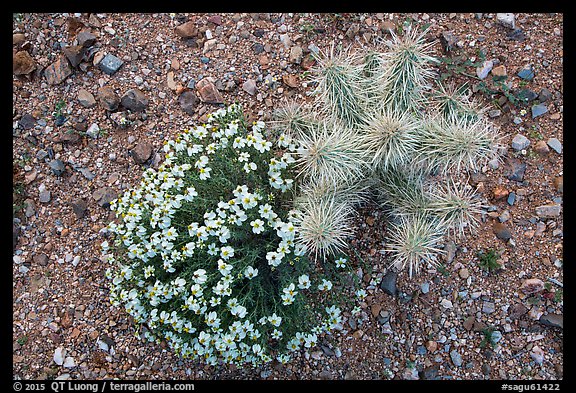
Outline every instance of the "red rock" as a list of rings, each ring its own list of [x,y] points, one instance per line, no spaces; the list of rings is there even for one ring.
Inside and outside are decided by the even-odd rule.
[[[194,21],[189,21],[185,23],[176,27],[174,31],[179,37],[184,38],[190,38],[194,37],[198,35],[198,30],[195,25]]]
[[[13,71],[14,75],[24,75],[29,74],[36,69],[36,63],[27,51],[18,51],[13,57]]]
[[[521,291],[526,294],[532,294],[540,292],[545,289],[544,288],[544,283],[542,280],[535,278],[531,279],[525,279],[520,288]]]
[[[60,56],[58,60],[49,66],[44,70],[44,75],[46,78],[48,84],[54,85],[58,84],[62,82],[69,76],[73,73],[73,71],[68,61],[64,56]]]
[[[199,97],[202,102],[217,104],[223,103],[224,99],[213,83],[209,79],[205,78],[197,82],[196,87],[198,91]]]

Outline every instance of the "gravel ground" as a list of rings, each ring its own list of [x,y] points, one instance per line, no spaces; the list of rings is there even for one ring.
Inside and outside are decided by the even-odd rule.
[[[13,20],[13,379],[134,379],[157,380],[211,379],[371,379],[556,380],[563,378],[563,40],[563,14],[261,14],[15,14]],[[445,244],[449,251],[440,268],[409,279],[405,273],[393,278],[387,272],[382,240],[386,229],[381,212],[373,205],[359,212],[354,259],[366,261],[372,269],[361,273],[369,295],[360,305],[360,314],[348,315],[343,330],[325,339],[317,349],[285,366],[272,365],[261,368],[214,367],[179,359],[163,346],[139,342],[127,314],[109,305],[105,265],[100,259],[101,230],[113,217],[107,203],[126,189],[135,185],[146,167],[159,165],[162,144],[225,103],[240,102],[250,117],[266,119],[283,98],[306,99],[310,90],[304,72],[311,67],[310,52],[339,42],[356,47],[376,47],[378,38],[390,38],[389,29],[398,31],[408,19],[419,26],[429,24],[437,56],[454,60],[441,63],[440,72],[457,83],[469,82],[476,89],[475,98],[492,111],[488,113],[504,136],[504,161],[470,177],[488,206],[477,234]],[[486,271],[479,265],[478,251],[495,250],[501,269]],[[510,86],[490,95],[478,83],[505,74]],[[487,62],[477,68],[454,59],[481,61],[483,52]],[[528,97],[528,105],[510,102],[521,93]]]

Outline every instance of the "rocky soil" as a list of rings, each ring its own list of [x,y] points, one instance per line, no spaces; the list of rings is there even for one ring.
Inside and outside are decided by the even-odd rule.
[[[13,14],[13,379],[139,379],[154,380],[211,379],[461,379],[557,380],[563,377],[563,14],[144,14]],[[408,24],[431,27],[426,37],[435,41],[436,55],[441,59],[438,76],[454,83],[468,83],[503,136],[503,161],[493,162],[469,179],[487,202],[478,233],[446,243],[447,256],[438,269],[430,269],[413,278],[388,272],[382,240],[386,227],[380,211],[373,205],[359,213],[354,259],[366,261],[372,268],[362,273],[368,295],[354,315],[347,315],[344,329],[322,341],[319,348],[285,366],[273,365],[260,368],[210,367],[175,357],[165,346],[139,342],[127,314],[111,306],[99,246],[103,239],[101,230],[113,218],[108,203],[136,183],[145,168],[159,165],[162,144],[222,105],[240,101],[249,117],[266,119],[285,97],[305,101],[312,88],[305,74],[315,64],[310,53],[328,48],[333,42],[354,47],[375,47]]]

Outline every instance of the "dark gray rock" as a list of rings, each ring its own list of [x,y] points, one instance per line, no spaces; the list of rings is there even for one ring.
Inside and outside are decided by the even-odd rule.
[[[392,296],[396,296],[397,294],[397,288],[396,284],[397,278],[397,274],[394,270],[389,270],[384,276],[380,284],[380,288],[385,292],[391,295]]]
[[[119,58],[111,54],[106,54],[100,62],[98,66],[101,70],[107,74],[112,75],[118,71],[124,62]]]
[[[110,204],[113,200],[117,199],[117,194],[112,188],[108,187],[104,187],[96,190],[92,195],[93,199],[95,199],[98,205],[105,208],[109,208]]]
[[[148,100],[144,93],[138,89],[130,89],[122,96],[121,101],[122,106],[134,112],[143,112],[148,105]]]
[[[527,166],[525,162],[521,162],[520,160],[512,158],[508,158],[507,163],[507,170],[506,175],[509,180],[519,181],[519,182],[523,181],[525,172]]]
[[[65,165],[62,161],[58,159],[53,159],[49,164],[49,166],[53,173],[57,176],[61,176],[65,171]]]
[[[198,97],[191,91],[184,91],[178,98],[178,102],[183,111],[190,115],[193,115],[200,101]]]
[[[546,326],[555,327],[563,329],[563,315],[561,314],[548,314],[540,317],[539,322]]]
[[[78,33],[76,39],[77,37],[78,45],[79,45],[85,48],[87,48],[95,44],[97,37],[91,33],[87,31],[82,31]]]
[[[28,114],[24,114],[18,122],[18,125],[22,128],[26,130],[32,128],[36,124],[36,120],[32,115]]]
[[[102,107],[108,111],[114,111],[119,108],[120,102],[120,98],[115,92],[113,88],[109,86],[103,86],[98,90],[97,97]]]

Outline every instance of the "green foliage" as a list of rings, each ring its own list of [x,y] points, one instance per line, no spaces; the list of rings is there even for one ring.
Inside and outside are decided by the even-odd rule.
[[[477,256],[479,259],[478,263],[480,267],[490,273],[494,272],[501,268],[500,264],[498,262],[500,255],[493,249],[486,250],[482,250],[478,251]]]

